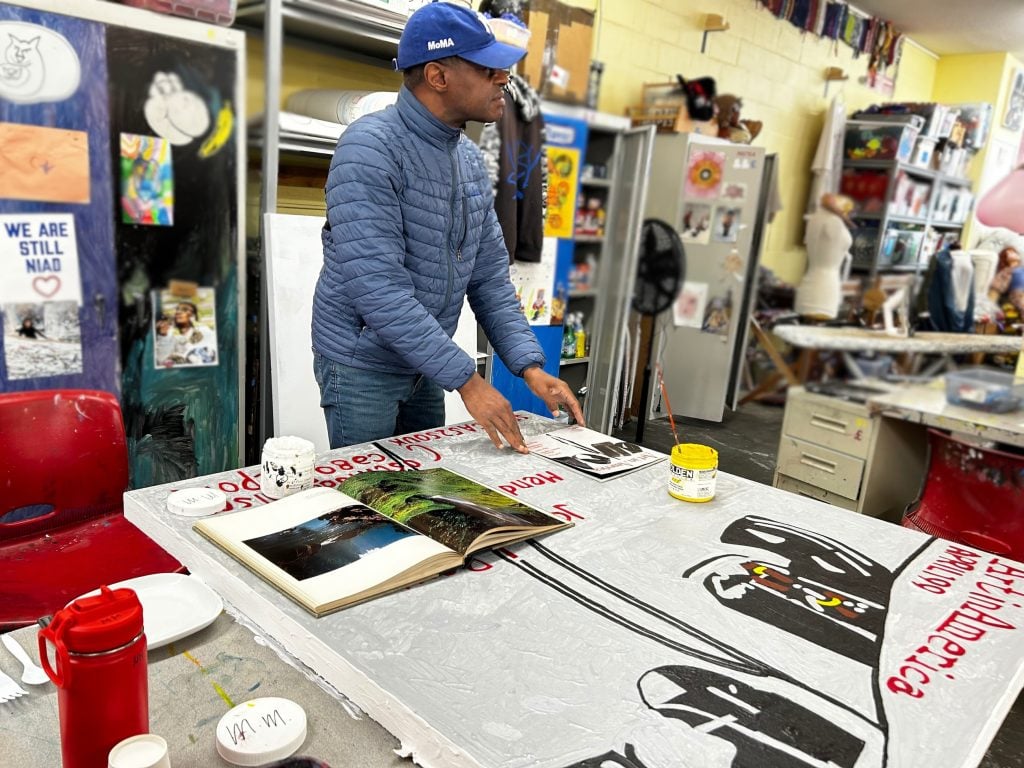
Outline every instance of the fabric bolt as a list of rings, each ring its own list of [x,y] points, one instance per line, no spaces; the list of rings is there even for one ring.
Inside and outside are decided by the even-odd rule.
[[[494,190],[496,211],[510,259],[514,261],[537,262],[541,260],[547,188],[547,165],[544,144],[545,131],[539,96],[522,77],[512,74],[505,93],[506,108],[500,121],[484,127],[481,137],[481,145]]]
[[[506,366],[517,376],[530,364],[544,365],[545,357],[519,307],[509,276],[508,260],[480,150],[459,130],[441,123],[403,86],[395,105],[355,121],[341,137],[329,170],[326,191],[328,221],[323,231],[324,262],[313,298],[312,335],[313,350],[332,360],[356,368],[398,374],[423,374],[449,391],[462,387],[476,371],[476,362],[452,340],[466,295],[479,323]]]

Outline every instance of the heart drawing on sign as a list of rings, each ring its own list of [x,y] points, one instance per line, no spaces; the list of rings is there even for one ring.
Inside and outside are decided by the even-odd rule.
[[[59,277],[55,275],[45,276],[35,277],[32,284],[35,291],[45,298],[51,298],[61,289],[61,281]]]

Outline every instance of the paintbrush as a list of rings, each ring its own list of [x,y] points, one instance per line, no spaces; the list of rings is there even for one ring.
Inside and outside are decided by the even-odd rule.
[[[660,363],[656,367],[660,390],[668,412],[668,417],[674,440],[674,445],[679,445],[680,441],[677,432],[670,402],[668,397]]]

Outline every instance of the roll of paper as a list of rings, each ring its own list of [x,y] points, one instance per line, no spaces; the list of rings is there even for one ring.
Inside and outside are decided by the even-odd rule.
[[[306,89],[291,95],[286,101],[286,110],[318,119],[335,122],[346,125],[367,114],[381,110],[397,101],[398,92],[380,91],[365,91],[322,89]]]

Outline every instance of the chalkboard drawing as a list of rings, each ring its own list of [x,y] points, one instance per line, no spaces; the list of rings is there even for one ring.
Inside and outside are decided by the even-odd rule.
[[[67,39],[55,31],[39,25],[21,22],[0,22],[0,98],[19,104],[26,104],[61,101],[72,95],[78,88],[81,76],[81,66],[77,53]]]
[[[147,101],[144,106],[144,112],[147,122],[154,133],[175,145],[186,145],[207,132],[211,122],[210,113],[204,100],[195,92],[187,89],[177,73],[156,72],[150,85]],[[228,136],[233,120],[229,112],[227,115],[218,114],[218,121],[222,128],[227,127],[227,132],[220,131]],[[231,125],[223,122],[231,117]]]
[[[122,222],[129,223],[163,226],[173,225],[174,185],[170,142],[161,138],[131,134],[120,134]]]
[[[215,289],[207,287],[196,289],[195,293],[187,296],[176,294],[170,291],[154,292],[153,303],[153,339],[155,367],[159,369],[179,367],[213,366],[218,364],[218,348],[216,328]]]
[[[11,199],[86,204],[90,202],[90,186],[88,136],[86,132],[15,123],[0,122],[0,198]]]
[[[11,380],[23,380],[51,376],[62,376],[82,373],[81,329],[77,301],[56,301],[52,302],[6,304],[2,308],[4,328],[4,347],[7,378]]]

